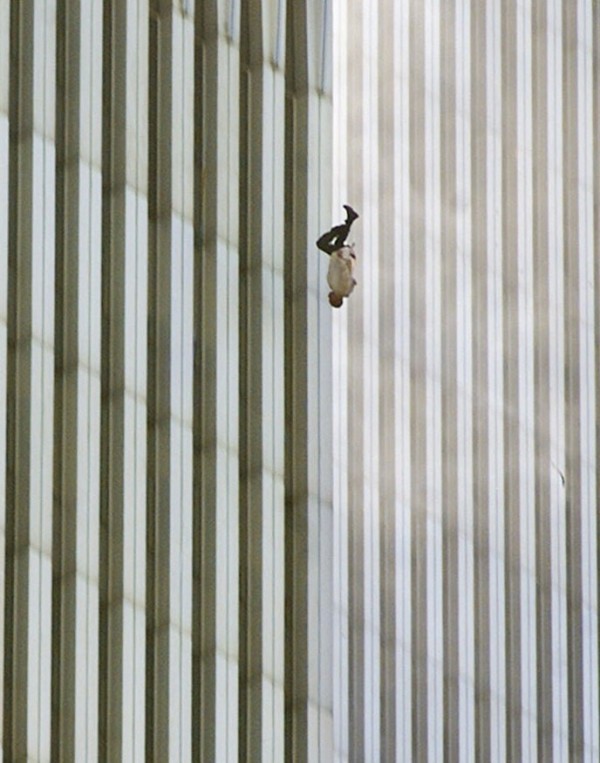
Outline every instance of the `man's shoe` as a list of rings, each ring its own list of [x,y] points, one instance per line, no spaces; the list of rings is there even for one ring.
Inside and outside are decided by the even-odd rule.
[[[354,220],[358,218],[359,216],[351,206],[347,205],[343,205],[343,206],[347,213],[347,222],[351,224]]]

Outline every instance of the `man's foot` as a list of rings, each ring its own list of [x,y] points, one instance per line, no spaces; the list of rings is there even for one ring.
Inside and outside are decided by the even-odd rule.
[[[351,206],[345,204],[343,206],[346,211],[347,215],[347,223],[351,224],[354,220],[358,218],[359,216]]]
[[[330,291],[328,296],[331,306],[337,308],[341,307],[343,302],[343,298],[332,291]]]

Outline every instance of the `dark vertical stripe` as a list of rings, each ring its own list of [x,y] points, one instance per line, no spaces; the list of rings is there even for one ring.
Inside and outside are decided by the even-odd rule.
[[[443,656],[444,668],[443,691],[444,725],[444,760],[448,763],[458,763],[460,753],[459,676],[459,622],[458,618],[459,586],[464,590],[468,581],[459,580],[458,551],[459,509],[457,487],[458,463],[457,412],[457,230],[456,103],[456,56],[455,51],[456,9],[454,0],[444,0],[440,9],[440,65],[441,87],[440,117],[441,195],[441,240],[442,359],[442,485],[443,507],[442,523],[443,613]]]
[[[564,180],[563,195],[565,334],[567,340],[565,348],[565,408],[566,460],[565,483],[566,494],[567,622],[567,642],[569,713],[569,755],[572,760],[584,759],[584,722],[581,575],[581,479],[580,412],[579,267],[579,181],[578,164],[579,158],[578,135],[579,104],[577,81],[577,3],[563,3],[563,162]]]
[[[380,520],[379,524],[380,638],[380,756],[382,760],[394,760],[396,756],[396,564],[395,427],[396,418],[394,373],[395,359],[395,284],[389,273],[393,271],[393,249],[395,221],[394,208],[394,101],[391,84],[394,77],[394,3],[385,3],[378,6],[378,65],[379,185],[379,315],[379,470]]]
[[[192,593],[193,599],[192,634],[192,759],[197,763],[215,758],[216,617],[216,470],[217,350],[215,341],[217,316],[216,269],[217,247],[217,188],[218,180],[217,151],[219,131],[222,127],[218,123],[218,19],[216,2],[211,0],[196,7],[195,24],[194,147],[195,164],[194,169],[194,372],[193,463],[193,570]]]
[[[548,128],[547,13],[546,0],[534,0],[532,10],[532,70],[533,190],[533,271],[534,293],[534,369],[535,465],[535,507],[536,599],[538,739],[538,757],[545,762],[552,763],[553,757],[552,725],[553,721],[552,648],[552,602],[550,480],[560,478],[551,462],[550,447],[550,347],[549,326],[550,318],[548,268]]]
[[[260,760],[262,756],[262,720],[264,700],[262,694],[263,612],[262,591],[263,581],[262,548],[263,466],[263,383],[262,345],[264,328],[262,317],[262,266],[263,244],[262,232],[263,160],[263,88],[262,9],[260,0],[241,0],[240,111],[240,322],[240,561],[239,659],[240,681],[239,704],[239,761]]]
[[[411,206],[410,255],[410,370],[411,376],[410,397],[411,477],[411,555],[412,605],[411,641],[413,654],[412,669],[412,715],[413,755],[416,760],[426,760],[428,755],[428,682],[427,583],[427,468],[426,445],[426,335],[427,295],[425,259],[425,130],[425,65],[424,8],[421,0],[411,0],[409,24],[410,34],[410,118],[409,122]]]
[[[52,623],[52,678],[51,757],[57,761],[75,761],[75,698],[77,515],[77,459],[78,305],[79,246],[79,134],[80,112],[80,3],[58,0],[56,14],[56,154],[55,355],[53,528]]]
[[[494,43],[487,39],[487,4],[477,0],[473,0],[470,11],[471,15],[470,45],[471,51],[471,136],[472,250],[473,254],[472,289],[473,436],[473,489],[474,582],[475,710],[475,755],[477,760],[485,761],[491,759],[490,674],[490,584],[489,533],[490,529],[489,488],[489,435],[488,431],[489,381],[487,322],[488,311],[487,276],[490,249],[495,243],[488,241],[487,219],[488,191],[487,79],[489,66],[489,47]]]
[[[33,94],[33,39],[34,13],[32,0],[12,0],[10,8],[9,128],[7,329],[6,468],[6,526],[5,565],[3,757],[7,760],[25,760],[27,756],[28,700],[29,559],[30,529],[29,523],[30,493],[31,346],[32,322],[31,310],[32,252],[32,170]]]
[[[306,304],[307,265],[305,254],[309,245],[307,234],[308,111],[308,87],[306,5],[304,0],[287,0],[286,19],[286,50],[285,173],[284,184],[286,219],[286,255],[284,272],[285,298],[284,316],[285,398],[285,643],[284,651],[285,733],[285,760],[302,762],[308,760],[308,704],[309,696],[307,612],[308,600],[308,400],[306,364],[308,346]]]
[[[102,168],[102,276],[100,486],[99,612],[99,709],[98,754],[100,760],[120,761],[122,750],[123,595],[124,382],[125,202],[126,168],[125,146],[126,92],[126,4],[120,0],[104,0],[103,31]]]
[[[323,381],[331,378],[326,350],[331,334],[329,315],[324,306],[317,303],[313,289],[321,255],[314,252],[315,228],[325,204],[325,188],[320,183],[328,183],[324,127],[328,107],[324,98],[309,77],[310,33],[321,29],[322,17],[318,14],[313,28],[310,3],[305,0],[286,0],[286,83],[284,202],[285,210],[284,314],[285,484],[285,643],[284,647],[285,759],[303,761],[329,755],[330,694],[328,690],[330,668],[322,663],[331,646],[330,613],[323,605],[331,600],[331,569],[325,541],[331,531],[331,497],[329,476],[331,424],[329,414],[330,398]]]
[[[348,411],[356,413],[348,415],[348,464],[350,465],[348,483],[348,563],[349,585],[349,675],[348,679],[349,693],[349,744],[350,760],[355,763],[365,760],[365,728],[366,716],[365,689],[365,622],[364,493],[363,478],[366,455],[363,450],[364,435],[364,350],[363,327],[364,299],[358,287],[353,295],[353,307],[348,316]],[[351,5],[352,16],[348,21],[348,50],[352,52],[348,57],[348,92],[353,94],[347,105],[348,133],[348,202],[360,210],[364,196],[363,170],[364,139],[362,134],[363,68],[363,3],[356,2]],[[341,210],[334,210],[334,214],[340,214]]]
[[[522,700],[521,651],[522,647],[521,588],[520,490],[519,407],[519,342],[518,205],[525,201],[518,198],[517,163],[518,134],[517,129],[517,3],[513,0],[502,6],[502,40],[501,49],[502,71],[502,229],[503,251],[502,275],[503,281],[504,387],[504,436],[505,456],[504,467],[505,531],[505,567],[506,679],[507,704],[506,708],[507,756],[510,760],[522,760]]]
[[[172,3],[154,0],[149,17],[148,167],[148,274],[147,479],[146,606],[146,677],[145,752],[147,761],[169,761],[169,734],[165,733],[170,719],[169,694],[170,661],[169,644],[170,600],[170,520],[171,340],[171,296],[172,134],[172,36],[173,28]]]

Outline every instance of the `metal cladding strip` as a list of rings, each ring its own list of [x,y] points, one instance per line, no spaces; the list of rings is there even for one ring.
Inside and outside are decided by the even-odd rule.
[[[348,417],[348,458],[352,466],[349,470],[347,493],[348,534],[349,620],[349,748],[351,760],[361,761],[366,755],[366,743],[365,630],[366,608],[365,585],[365,521],[362,476],[364,472],[366,455],[362,446],[364,438],[364,349],[362,341],[348,341],[348,372],[349,378],[347,407],[353,414]],[[364,124],[361,106],[364,95],[363,65],[364,43],[362,35],[364,4],[353,4],[351,21],[348,25],[348,46],[356,53],[348,59],[347,88],[354,96],[347,104],[348,133],[353,132],[352,149],[353,155],[348,167],[348,196],[362,213],[365,194],[363,172],[365,148]],[[364,332],[363,325],[364,302],[361,289],[357,289],[347,318],[349,338],[361,338]]]
[[[240,474],[240,595],[239,626],[240,637],[239,754],[241,760],[262,758],[263,713],[263,655],[262,644],[263,622],[263,512],[265,488],[263,470],[263,396],[262,309],[263,283],[261,258],[263,231],[263,145],[261,133],[264,116],[263,25],[263,3],[241,0],[240,61],[240,225],[239,240],[240,262]],[[252,443],[260,443],[262,447],[252,447]]]
[[[7,317],[6,402],[6,521],[4,625],[3,757],[15,760],[26,759],[28,753],[29,701],[28,680],[29,610],[30,478],[32,295],[33,99],[33,0],[12,0],[10,7],[9,173]]]
[[[423,8],[412,2],[410,10],[410,138],[411,219],[410,224],[410,342],[411,382],[410,403],[411,461],[411,611],[412,618],[411,641],[413,656],[411,681],[413,702],[412,711],[413,758],[421,760],[428,758],[430,713],[428,650],[431,636],[427,631],[427,607],[429,592],[427,566],[427,400],[425,380],[427,350],[426,322],[428,293],[426,282],[425,260],[426,238],[425,196],[426,192],[425,97],[425,29]]]
[[[578,140],[579,100],[578,83],[578,3],[564,4],[562,9],[563,115],[563,217],[565,336],[569,338],[565,346],[565,411],[566,461],[564,474],[566,497],[566,568],[567,608],[569,753],[570,759],[581,759],[584,755],[583,639],[582,634],[582,532],[581,395],[581,358],[579,277],[580,273],[581,231],[579,221],[579,153],[581,149]]]
[[[124,429],[125,365],[124,352],[126,171],[127,45],[127,2],[108,0],[103,7],[103,30],[102,177],[102,270],[101,383],[99,592],[98,759],[122,760],[123,734],[123,640],[124,510]]]
[[[533,37],[532,62],[532,123],[536,138],[533,148],[533,261],[535,341],[534,369],[536,394],[534,402],[535,444],[535,558],[538,595],[536,599],[536,630],[538,635],[537,702],[539,718],[538,727],[538,756],[548,762],[553,761],[552,727],[553,717],[553,670],[551,540],[551,504],[550,500],[551,482],[559,476],[551,466],[550,407],[550,341],[549,328],[550,320],[548,264],[549,246],[548,237],[549,186],[548,113],[547,97],[548,86],[547,3],[542,0],[535,0],[532,7],[533,28],[539,31]]]
[[[521,759],[524,753],[523,740],[522,687],[524,676],[520,668],[523,643],[523,628],[521,602],[523,581],[521,576],[522,550],[520,496],[523,477],[520,467],[521,452],[519,432],[520,418],[523,413],[519,397],[519,326],[520,312],[517,308],[519,295],[519,204],[525,201],[519,197],[517,154],[518,145],[517,60],[517,10],[513,5],[503,10],[501,18],[502,166],[502,245],[503,299],[506,306],[503,315],[504,361],[504,431],[505,453],[504,489],[506,519],[505,529],[506,643],[506,680],[507,702],[506,716],[507,754],[512,759]]]
[[[596,258],[593,277],[594,281],[594,302],[595,312],[594,316],[595,336],[595,409],[596,413],[595,432],[596,461],[600,456],[600,266]],[[593,56],[592,79],[592,103],[593,113],[592,120],[595,125],[600,124],[600,54],[600,4],[592,3],[592,50],[596,52]],[[593,178],[594,212],[593,228],[594,232],[593,249],[596,253],[600,251],[600,130],[594,128],[593,135]],[[600,630],[600,617],[597,610],[600,605],[600,541],[597,528],[596,535],[596,579],[597,583],[596,602],[596,627]],[[600,505],[600,480],[596,474],[596,489],[595,502],[596,506]],[[598,713],[600,713],[600,679],[597,683],[595,703]],[[595,655],[596,664],[600,663],[600,637]]]
[[[6,433],[7,377],[7,304],[8,272],[8,223],[9,125],[10,17],[11,5],[3,2],[0,6],[0,360],[0,426]],[[0,437],[0,706],[3,706],[4,679],[5,597],[5,564],[6,472],[7,464],[5,439]],[[3,724],[0,724],[0,745],[2,744]]]
[[[489,50],[493,51],[493,42],[488,35],[490,12],[489,3],[472,2],[470,35],[471,63],[470,81],[471,85],[471,175],[472,217],[471,221],[473,262],[471,271],[472,287],[472,383],[473,405],[472,419],[473,475],[474,598],[475,614],[475,694],[477,698],[475,709],[475,754],[478,759],[491,759],[490,746],[491,717],[490,698],[490,570],[489,547],[490,513],[488,506],[490,470],[489,457],[489,424],[486,415],[489,403],[489,370],[486,336],[488,325],[485,319],[488,312],[488,285],[486,279],[476,274],[485,271],[489,254],[496,241],[491,241],[487,215],[490,178],[488,172],[490,147],[487,134],[491,106],[486,97],[488,79],[493,75]],[[475,267],[475,256],[484,260],[480,269]]]
[[[80,4],[61,0],[56,9],[56,169],[55,332],[55,365],[53,525],[52,559],[53,563],[52,604],[52,680],[51,755],[54,760],[75,761],[77,619],[76,607],[77,539],[77,500],[79,465],[78,436],[79,289],[80,179],[80,55],[81,33]]]
[[[171,734],[164,732],[175,720],[171,715],[171,691],[170,676],[172,656],[169,641],[171,575],[176,573],[171,568],[171,395],[172,307],[171,303],[172,245],[172,182],[177,182],[172,176],[173,112],[173,4],[155,0],[150,5],[148,64],[148,333],[147,455],[146,616],[145,757],[146,761],[162,761],[171,759],[169,746]],[[183,565],[182,556],[176,562]]]
[[[331,312],[323,293],[327,261],[315,251],[313,242],[330,223],[331,110],[328,80],[328,2],[287,2],[286,19],[286,60],[285,207],[290,233],[284,269],[285,291],[285,492],[286,616],[285,667],[286,759],[330,761],[333,751],[333,721],[331,659],[333,617],[331,556],[333,524],[331,469],[331,397],[330,377]]]
[[[460,679],[461,657],[461,643],[466,654],[469,642],[460,638],[459,599],[470,582],[467,574],[460,575],[459,560],[459,543],[464,542],[466,532],[462,532],[460,514],[467,506],[458,502],[458,429],[462,422],[456,411],[461,410],[458,398],[458,363],[462,361],[457,356],[458,310],[457,299],[458,259],[462,254],[457,247],[458,205],[458,182],[457,178],[459,155],[457,151],[457,80],[456,19],[460,9],[451,2],[446,2],[441,5],[440,20],[440,80],[441,224],[441,299],[443,306],[442,326],[443,336],[441,367],[442,449],[443,458],[441,491],[443,498],[442,510],[443,620],[443,656],[444,672],[443,695],[444,730],[443,735],[443,758],[448,761],[458,761],[460,757],[460,723],[465,721],[464,709],[461,705]]]
[[[374,391],[378,402],[379,452],[379,526],[374,529],[378,536],[379,552],[378,584],[380,588],[379,626],[379,675],[380,741],[379,758],[386,760],[395,760],[398,732],[396,728],[397,712],[397,621],[396,606],[398,581],[396,560],[397,506],[395,491],[397,462],[395,442],[395,428],[397,414],[394,387],[396,325],[393,320],[396,289],[394,278],[390,278],[389,244],[394,241],[394,163],[388,160],[393,153],[393,137],[395,133],[395,95],[390,97],[390,85],[394,77],[394,4],[385,4],[378,7],[378,48],[380,54],[377,72],[378,104],[379,115],[377,141],[380,147],[378,154],[378,185],[376,189],[379,211],[375,226],[378,230],[379,263],[375,275],[381,287],[375,318],[379,323],[378,388]],[[367,250],[365,236],[362,250]]]
[[[238,211],[239,173],[239,4],[212,1],[198,6],[195,18],[196,39],[195,70],[195,186],[194,403],[194,460],[193,603],[192,646],[193,652],[192,759],[233,761],[238,755],[237,715],[238,711],[239,517],[239,337],[238,311],[239,301]]]
[[[381,634],[380,533],[381,529],[380,436],[380,362],[381,358],[380,335],[380,262],[378,256],[373,256],[368,267],[361,271],[361,333],[365,340],[361,354],[363,423],[362,434],[363,466],[361,495],[363,503],[362,522],[363,543],[365,624],[364,629],[365,743],[365,758],[376,760],[381,758]],[[359,251],[367,256],[371,246],[374,253],[379,251],[380,237],[378,207],[381,116],[377,58],[370,55],[371,50],[379,49],[379,8],[377,4],[366,4],[362,9],[363,22],[359,28],[362,48],[361,76],[364,107],[361,116],[362,150],[361,154],[362,186]]]
[[[566,336],[564,277],[565,248],[563,243],[564,233],[563,191],[564,183],[563,161],[564,151],[563,107],[564,87],[562,72],[562,2],[554,0],[545,7],[547,16],[548,78],[547,98],[548,120],[547,138],[548,146],[548,253],[547,257],[548,277],[548,299],[550,394],[549,412],[550,434],[550,516],[552,608],[552,681],[554,693],[552,712],[552,754],[555,760],[568,759],[568,654],[567,629],[567,592],[565,583],[566,565],[566,486],[564,481],[566,458],[565,408],[566,404],[565,388]]]
[[[597,648],[600,643],[599,636],[598,608],[599,598],[597,567],[598,545],[598,507],[596,502],[597,476],[596,424],[598,415],[596,404],[595,356],[598,351],[594,333],[594,314],[598,302],[594,287],[594,271],[597,266],[598,252],[594,248],[594,183],[594,151],[593,144],[596,125],[593,119],[593,3],[589,0],[577,0],[577,68],[578,108],[577,112],[579,231],[578,324],[580,347],[580,396],[579,415],[581,503],[581,556],[579,561],[581,572],[581,603],[583,732],[584,756],[593,757],[600,752],[600,710],[598,698],[598,688],[600,667]]]
[[[239,759],[276,760],[284,758],[284,480],[283,469],[285,428],[284,415],[284,287],[283,276],[285,256],[284,164],[276,159],[285,152],[285,81],[283,39],[285,1],[243,0],[241,7],[240,154],[240,597],[239,627],[240,637]]]

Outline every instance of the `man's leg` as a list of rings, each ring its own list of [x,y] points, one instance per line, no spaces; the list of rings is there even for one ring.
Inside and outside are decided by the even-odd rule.
[[[343,224],[341,225],[335,226],[329,231],[323,234],[316,242],[317,247],[322,251],[326,253],[331,254],[342,246],[345,239],[344,238],[347,226]],[[340,238],[343,243],[339,244]]]
[[[319,249],[329,254],[341,248],[345,243],[350,232],[351,227],[353,223],[359,216],[349,205],[343,205],[347,215],[345,223],[335,226],[328,232],[322,235],[316,243]]]
[[[334,242],[336,249],[342,248],[346,242],[349,236],[351,227],[353,223],[359,216],[351,206],[347,205],[342,205],[346,211],[347,215],[345,223],[341,226],[337,226],[339,229],[339,233],[335,242]]]
[[[359,216],[355,211],[350,205],[342,205],[346,211],[347,214],[346,225],[351,226],[354,220],[358,218]]]

